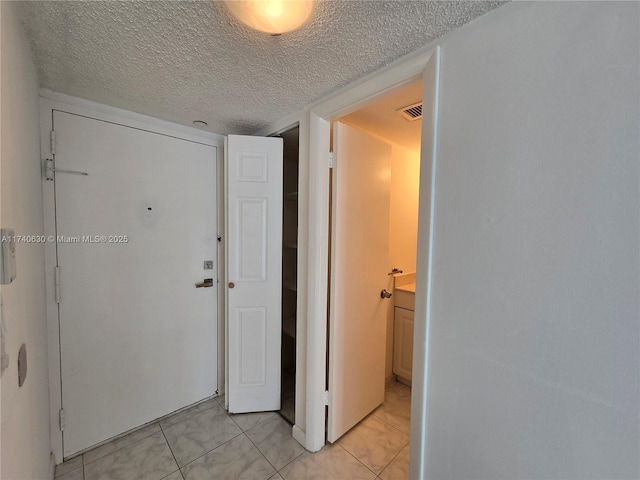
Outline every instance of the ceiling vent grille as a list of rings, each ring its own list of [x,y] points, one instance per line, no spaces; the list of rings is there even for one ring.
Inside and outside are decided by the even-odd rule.
[[[414,121],[422,118],[422,102],[418,102],[418,103],[407,106],[402,108],[397,111],[402,117],[409,121]]]

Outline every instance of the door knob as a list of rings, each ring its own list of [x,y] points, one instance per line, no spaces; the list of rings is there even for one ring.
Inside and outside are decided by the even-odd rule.
[[[195,284],[196,288],[206,288],[213,287],[213,279],[211,278],[207,278],[209,279],[204,279],[204,281],[200,283],[197,283]]]
[[[385,298],[390,298],[392,297],[392,293],[391,293],[385,289],[383,289],[380,294],[380,297],[384,299]]]
[[[232,289],[235,287],[235,284],[232,282],[229,282],[228,286],[231,290]]]

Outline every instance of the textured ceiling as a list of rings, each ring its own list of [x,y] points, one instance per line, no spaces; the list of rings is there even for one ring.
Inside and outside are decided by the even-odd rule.
[[[24,27],[32,45],[41,87],[186,125],[197,119],[208,121],[208,130],[218,133],[253,133],[271,122],[296,111],[336,89],[412,51],[500,5],[504,1],[328,1],[319,1],[309,23],[297,31],[275,37],[256,32],[238,23],[218,1],[21,1]]]
[[[345,116],[341,120],[395,143],[415,151],[420,151],[422,120],[409,121],[399,114],[396,110],[422,101],[423,89],[421,77],[408,84],[398,88],[378,98],[373,102],[354,112]]]

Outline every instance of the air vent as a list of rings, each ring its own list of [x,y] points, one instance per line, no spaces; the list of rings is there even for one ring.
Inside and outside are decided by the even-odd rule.
[[[402,115],[407,121],[414,121],[422,118],[422,102],[420,102],[415,104],[404,107],[396,111]]]

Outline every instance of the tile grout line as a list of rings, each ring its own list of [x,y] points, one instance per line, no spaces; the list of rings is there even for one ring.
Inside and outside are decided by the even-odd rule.
[[[83,458],[83,474],[84,472],[84,467],[88,465],[104,458],[126,448],[136,444],[143,440],[144,440],[159,432],[155,432],[147,435],[127,444],[115,449],[114,450],[94,459],[89,462],[85,463],[84,459],[84,455],[94,450],[90,450],[82,454]],[[115,442],[115,439],[110,441],[95,448],[98,449],[105,445]],[[120,437],[116,437],[116,441],[127,437],[126,436],[122,436]],[[153,422],[143,426],[146,428],[154,423]],[[132,435],[142,429],[140,429],[133,432],[128,435]],[[154,422],[157,423],[161,431],[163,431],[159,424],[159,422]]]
[[[410,434],[405,433],[399,429],[394,425],[390,423],[384,419],[377,416],[374,413],[373,417],[391,427],[403,435],[409,438],[410,438]]]
[[[380,476],[402,452],[409,444],[408,442],[407,445],[403,446],[399,451],[389,462],[380,472],[378,475],[378,478],[380,478]]]
[[[272,467],[276,473],[276,474],[280,474],[277,468],[271,463],[260,449],[251,439],[247,434],[246,436],[246,432],[243,432],[243,433],[247,439],[251,442],[254,447],[262,456]],[[270,478],[274,475],[272,475],[268,478]]]
[[[234,414],[229,413],[228,411],[224,410],[224,406],[223,409],[226,414],[242,431],[244,433],[253,429],[265,422],[273,417],[274,416],[268,417],[261,421],[257,424],[253,426],[249,429],[245,431],[235,420],[233,417]],[[246,414],[257,413],[265,413],[263,412],[250,412]],[[275,415],[277,413],[275,412],[271,412]],[[236,415],[244,415],[242,414],[235,414]]]
[[[161,432],[170,451],[178,469],[178,473],[179,471],[182,478],[184,480],[184,476],[182,473],[181,467],[180,466],[168,440],[162,427],[158,422]]]
[[[366,465],[361,461],[353,454],[347,450],[347,449],[337,442],[334,444],[338,446],[343,450],[349,455],[353,458],[359,463],[376,476],[376,478],[380,475],[378,474]],[[386,468],[386,466],[382,469]]]
[[[236,435],[225,442],[208,451],[188,462],[188,463],[181,467],[178,465],[181,473],[182,475],[182,468],[183,468],[198,460],[203,457],[217,449],[225,445],[231,441],[237,438],[241,435],[245,433],[243,432],[242,432],[237,435]],[[169,448],[171,449],[170,445]],[[167,443],[169,443],[168,440]],[[178,463],[177,460],[176,463]],[[163,434],[164,436],[164,431]],[[166,435],[165,438],[166,440]]]

